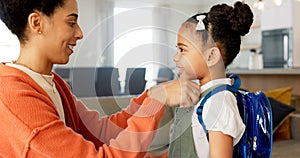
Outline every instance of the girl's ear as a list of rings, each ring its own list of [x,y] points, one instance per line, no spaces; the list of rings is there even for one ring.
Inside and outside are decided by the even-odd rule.
[[[41,34],[43,30],[42,19],[42,15],[38,12],[35,12],[31,13],[28,17],[28,26],[31,32]]]
[[[221,52],[220,52],[219,48],[215,47],[213,47],[209,49],[207,55],[207,63],[208,67],[211,67],[215,65],[221,60],[222,60]]]

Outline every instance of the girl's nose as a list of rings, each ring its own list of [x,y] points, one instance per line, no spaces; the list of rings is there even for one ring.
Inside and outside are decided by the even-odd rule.
[[[173,56],[173,60],[176,62],[178,62],[180,58],[180,53],[176,52],[177,53]]]

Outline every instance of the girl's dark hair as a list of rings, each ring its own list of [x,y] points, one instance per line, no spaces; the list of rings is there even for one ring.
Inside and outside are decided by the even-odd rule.
[[[31,13],[35,11],[39,11],[43,13],[48,16],[51,16],[56,8],[58,7],[62,7],[64,4],[64,0],[0,0],[0,17],[1,19],[12,33],[16,35],[21,42],[23,42],[26,40],[25,31],[27,23],[28,17]]]
[[[202,31],[202,36],[204,43],[208,40],[207,36],[207,32],[209,33],[214,41],[217,45],[221,52],[223,58],[224,64],[227,67],[234,59],[240,51],[241,37],[248,33],[253,22],[253,14],[250,8],[247,4],[238,1],[234,4],[234,8],[225,4],[219,4],[212,7],[208,13],[204,13],[195,15],[187,20],[187,22],[198,23],[197,16],[200,15],[206,15],[205,20],[204,18],[203,22],[207,31]]]

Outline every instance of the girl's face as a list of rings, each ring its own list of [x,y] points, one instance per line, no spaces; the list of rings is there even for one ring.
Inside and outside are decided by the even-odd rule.
[[[82,39],[83,35],[81,30],[77,22],[78,16],[78,9],[76,0],[65,0],[63,7],[59,7],[55,10],[53,15],[51,17],[43,16],[46,18],[44,27],[42,31],[43,36],[43,40],[40,48],[43,49],[45,62],[49,62],[49,64],[64,64],[69,61],[69,57],[73,52],[73,48],[76,44],[77,40]]]
[[[180,77],[183,78],[190,80],[194,80],[196,79],[200,80],[208,73],[208,69],[205,58],[205,52],[202,52],[202,42],[200,37],[196,32],[196,24],[188,23],[184,23],[181,27],[178,34],[177,41],[177,52],[173,59],[176,64],[177,69],[178,67]]]

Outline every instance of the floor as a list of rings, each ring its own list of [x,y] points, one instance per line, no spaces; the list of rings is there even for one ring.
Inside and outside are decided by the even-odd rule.
[[[283,141],[275,141],[273,145],[273,151],[272,158],[300,158],[300,140],[285,140]]]

